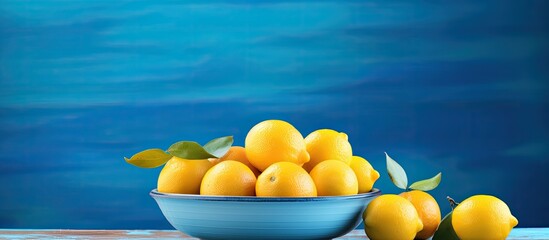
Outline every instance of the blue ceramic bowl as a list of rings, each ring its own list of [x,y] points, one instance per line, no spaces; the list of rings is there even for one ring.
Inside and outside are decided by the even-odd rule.
[[[368,193],[348,196],[289,198],[236,197],[160,193],[155,189],[149,193],[157,202],[163,214],[173,227],[182,232],[193,237],[204,239],[330,239],[344,235],[358,226],[362,220],[362,214],[369,202],[382,193],[377,188]]]

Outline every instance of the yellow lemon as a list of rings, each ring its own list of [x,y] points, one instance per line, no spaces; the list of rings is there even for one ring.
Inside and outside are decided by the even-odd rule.
[[[412,240],[417,235],[415,234],[423,229],[423,225],[416,210],[411,202],[400,196],[392,194],[387,194],[378,197],[371,201],[367,207],[363,215],[366,235],[373,240]]]
[[[258,177],[256,185],[256,193],[258,197],[317,197],[317,191],[314,183],[310,175],[301,167],[293,163],[287,162],[279,162],[271,165]]]
[[[452,225],[459,238],[463,240],[485,239],[498,240],[504,240],[513,228],[518,224],[518,220],[512,215],[508,206],[502,201],[494,196],[484,195],[475,195],[463,201],[453,210],[452,217]]]
[[[350,165],[352,157],[352,149],[350,144],[348,141],[348,137],[345,133],[341,133],[330,129],[320,129],[309,134],[305,139],[306,146],[307,150],[310,155],[310,161],[302,166],[308,171],[311,171],[316,165],[325,160],[338,160]]]
[[[352,159],[350,165],[351,168],[354,172],[357,178],[358,182],[358,193],[365,193],[371,191],[375,182],[379,179],[380,175],[372,166],[367,160],[361,157],[357,156],[352,156]]]
[[[311,170],[310,174],[317,188],[318,194],[320,196],[329,196],[352,195],[358,193],[358,181],[356,175],[349,165],[337,160],[327,160],[318,164]]]
[[[260,171],[263,171],[272,164],[278,162],[291,162],[302,166],[302,164],[309,161],[309,155],[306,150],[304,139],[300,132],[290,124],[284,121],[278,120],[266,120],[255,125],[248,133],[245,140],[245,150],[247,158],[252,165]]]
[[[187,160],[176,157],[172,157],[165,165],[159,175],[157,185],[157,189],[159,192],[168,193],[195,194],[199,194],[201,182],[204,175],[214,164],[207,160]]]
[[[237,196],[255,196],[255,190],[256,178],[251,169],[241,162],[230,160],[226,160],[214,166],[207,171],[203,178],[200,189],[200,195],[214,195]]]
[[[419,217],[423,224],[423,230],[417,233],[415,239],[427,239],[432,236],[437,229],[441,221],[441,214],[439,206],[435,199],[429,194],[423,191],[413,190],[414,191],[404,192],[399,195],[409,200],[413,204],[416,209],[418,213]]]

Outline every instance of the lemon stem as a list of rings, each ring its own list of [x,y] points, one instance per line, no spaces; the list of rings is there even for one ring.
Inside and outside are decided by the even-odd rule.
[[[452,198],[448,196],[447,195],[447,200],[448,200],[452,209],[452,210],[458,205],[460,204],[457,202]]]

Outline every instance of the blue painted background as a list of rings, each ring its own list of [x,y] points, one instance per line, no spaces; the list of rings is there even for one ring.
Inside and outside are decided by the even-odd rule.
[[[449,210],[446,195],[462,200],[472,194],[493,194],[507,202],[522,227],[549,226],[548,212],[549,132],[549,2],[545,1],[448,1],[444,4],[412,1],[245,1],[125,1],[30,1],[2,0],[0,4],[0,186],[0,228],[99,228],[104,229],[171,228],[147,193],[155,186],[159,169],[139,169],[124,163],[123,158],[146,148],[165,148],[177,140],[196,140],[202,143],[219,136],[235,135],[237,145],[242,145],[247,131],[260,120],[276,118],[290,121],[305,135],[318,128],[331,128],[348,133],[355,153],[368,159],[383,174],[376,186],[389,194],[399,192],[390,182],[386,172],[383,152],[387,151],[406,168],[412,181],[430,177],[440,171],[444,174],[440,187],[432,192],[446,214]]]

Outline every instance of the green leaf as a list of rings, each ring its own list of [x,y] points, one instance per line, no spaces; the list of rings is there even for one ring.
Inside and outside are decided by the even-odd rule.
[[[387,170],[390,178],[393,183],[399,188],[400,188],[406,191],[408,182],[406,173],[402,167],[385,152],[387,165]]]
[[[124,157],[125,161],[130,164],[143,168],[155,168],[161,166],[167,162],[172,156],[161,149],[147,149],[136,154],[129,158]]]
[[[218,158],[223,157],[228,151],[232,145],[234,141],[233,136],[225,136],[227,137],[222,137],[211,140],[211,141],[204,145],[204,149],[209,153],[217,157]]]
[[[439,225],[438,228],[434,234],[434,235],[431,240],[459,240],[459,238],[455,232],[455,231],[452,225],[452,212],[449,212],[443,219]]]
[[[420,190],[425,191],[429,191],[434,189],[438,186],[441,181],[441,173],[438,173],[437,175],[429,179],[418,181],[410,185],[410,189]]]
[[[167,151],[172,155],[181,158],[189,160],[198,159],[216,158],[217,157],[211,154],[202,147],[202,146],[195,142],[189,141],[181,141],[175,143],[171,145]]]

